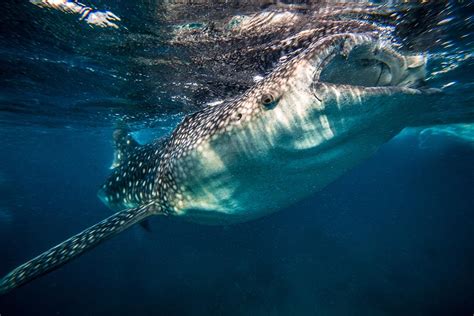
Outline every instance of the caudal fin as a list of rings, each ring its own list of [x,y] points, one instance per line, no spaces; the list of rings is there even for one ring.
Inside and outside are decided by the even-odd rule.
[[[117,213],[46,251],[35,258],[19,266],[0,280],[0,294],[4,294],[38,277],[58,268],[69,261],[96,246],[102,242],[149,216],[155,214],[157,210],[157,205],[150,203],[139,207],[128,209]]]

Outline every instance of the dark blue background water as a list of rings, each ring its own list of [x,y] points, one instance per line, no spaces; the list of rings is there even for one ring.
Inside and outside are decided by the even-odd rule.
[[[52,273],[0,298],[0,316],[34,315],[350,315],[472,315],[474,311],[474,150],[472,145],[446,136],[432,136],[420,146],[418,134],[412,133],[392,140],[373,157],[322,191],[293,207],[256,221],[227,227],[209,227],[163,218],[152,219],[152,233],[135,226]],[[96,197],[97,190],[107,176],[112,158],[111,123],[118,115],[157,114],[162,123],[153,123],[160,135],[176,122],[174,103],[155,94],[143,99],[147,87],[121,76],[126,73],[149,75],[129,66],[127,57],[132,51],[108,50],[121,40],[121,34],[88,28],[76,20],[53,12],[43,12],[25,2],[8,1],[1,21],[9,27],[2,32],[0,122],[0,275],[14,267],[111,214]],[[97,0],[96,5],[128,17],[129,29],[143,31],[147,27],[142,10],[126,1],[111,6]],[[445,81],[463,80],[455,73]]]
[[[471,146],[442,136],[431,140],[428,148],[420,149],[416,136],[404,136],[389,142],[372,158],[312,198],[281,212],[254,222],[225,227],[208,227],[161,218],[152,220],[152,233],[147,233],[137,226],[123,233],[60,269],[0,299],[1,315],[201,315],[206,314],[241,315],[470,315],[474,309],[474,260],[473,167],[474,151]],[[112,154],[110,129],[76,129],[6,128],[1,130],[2,148],[2,209],[11,213],[11,220],[0,222],[0,271],[4,272],[36,254],[110,214],[94,195],[107,174]]]

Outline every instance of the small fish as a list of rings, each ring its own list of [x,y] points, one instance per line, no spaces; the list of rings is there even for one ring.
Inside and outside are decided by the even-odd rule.
[[[376,32],[343,33],[320,36],[300,52],[283,62],[239,97],[201,110],[185,118],[169,136],[146,145],[139,145],[124,128],[118,128],[114,135],[116,150],[112,173],[98,194],[109,207],[119,212],[72,237],[13,270],[0,281],[0,293],[5,293],[57,268],[107,239],[152,216],[173,216],[204,224],[224,224],[248,221],[276,211],[316,192],[374,153],[378,148],[406,127],[427,124],[443,119],[443,113],[452,109],[439,90],[424,87],[426,57],[419,55],[403,55]],[[472,119],[472,104],[460,104],[457,117],[450,115],[450,122]]]

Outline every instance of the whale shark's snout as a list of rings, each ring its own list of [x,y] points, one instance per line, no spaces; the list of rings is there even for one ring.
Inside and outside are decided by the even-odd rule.
[[[414,88],[423,85],[426,74],[426,64],[427,58],[423,55],[405,55],[398,52],[392,48],[390,43],[374,39],[373,41],[368,41],[359,45],[337,51],[332,55],[329,58],[320,74],[319,81],[336,84],[341,84],[370,87],[381,86],[401,86]]]
[[[386,121],[399,119],[401,129],[408,126],[423,126],[437,124],[470,123],[473,119],[472,101],[467,97],[468,93],[454,95],[440,88],[432,87],[426,82],[428,56],[422,53],[416,54],[399,51],[393,42],[370,34],[338,34],[315,43],[312,50],[304,62],[310,61],[312,66],[317,68],[313,77],[310,78],[313,92],[323,104],[333,99],[341,109],[356,105],[364,107],[368,111],[372,111],[374,103],[378,110],[391,106],[393,110],[386,112]]]
[[[345,84],[363,86],[399,86],[416,87],[422,84],[425,78],[425,72],[426,58],[420,55],[410,56],[404,56],[390,49],[384,48],[380,48],[375,44],[356,48],[346,57],[340,55],[334,58],[325,68],[321,74],[320,80],[324,82],[339,84]]]

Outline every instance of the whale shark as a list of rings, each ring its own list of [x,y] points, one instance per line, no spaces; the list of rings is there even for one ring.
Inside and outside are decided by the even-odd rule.
[[[209,225],[230,224],[252,220],[280,210],[320,190],[368,157],[407,126],[416,126],[440,120],[446,105],[440,90],[427,87],[425,82],[427,57],[421,54],[410,55],[398,51],[396,46],[375,30],[365,32],[338,32],[319,36],[312,41],[308,38],[304,47],[284,60],[242,94],[218,104],[205,107],[183,119],[169,135],[144,145],[139,144],[126,128],[119,128],[114,132],[115,156],[112,173],[98,193],[100,199],[116,213],[19,266],[0,280],[0,293],[4,294],[43,275],[56,269],[111,237],[152,216],[174,217]],[[450,117],[450,122],[465,119],[465,112],[457,111],[458,117]],[[472,115],[472,105],[466,111]]]

